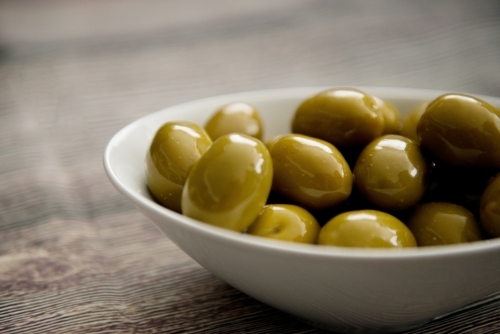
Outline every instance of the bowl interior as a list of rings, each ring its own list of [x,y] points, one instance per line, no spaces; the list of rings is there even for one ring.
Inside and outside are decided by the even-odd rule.
[[[194,227],[237,238],[242,236],[217,228],[201,224],[162,207],[153,201],[145,183],[144,157],[153,137],[160,126],[167,121],[190,121],[203,125],[218,107],[228,103],[242,101],[253,104],[261,113],[264,124],[264,138],[269,138],[275,135],[290,133],[291,120],[296,109],[303,100],[321,91],[331,87],[306,87],[247,92],[218,96],[199,100],[170,107],[147,115],[128,125],[115,134],[108,144],[104,156],[104,165],[107,175],[114,186],[129,199],[139,206],[145,206],[162,214],[180,219]],[[356,87],[366,92],[392,102],[399,110],[403,119],[416,105],[431,100],[447,92],[434,90],[376,87]],[[500,108],[500,98],[476,95],[496,106]],[[441,249],[418,249],[419,254],[427,252],[447,252],[449,248],[454,246],[448,246]],[[347,253],[363,253],[367,256],[373,255],[374,250],[351,250]],[[394,252],[383,250],[375,250],[375,254],[379,252],[385,253],[389,256]],[[262,245],[269,244],[266,239]],[[291,246],[286,243],[281,247]],[[330,253],[339,249],[326,251]],[[290,247],[295,249],[297,245]],[[462,244],[457,248],[463,248]],[[411,253],[411,249],[405,253]],[[306,249],[310,247],[301,247]]]

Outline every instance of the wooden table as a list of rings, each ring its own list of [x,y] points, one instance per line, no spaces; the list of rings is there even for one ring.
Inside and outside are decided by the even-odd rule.
[[[220,281],[178,249],[110,185],[103,171],[102,158],[105,145],[114,133],[134,119],[162,108],[195,99],[239,91],[317,85],[354,85],[426,88],[500,96],[500,1],[335,1],[277,0],[148,1],[116,0],[63,1],[59,0],[29,1],[0,0],[0,333],[315,333],[321,332],[249,297]],[[500,333],[500,295],[494,295],[469,308],[430,323],[409,333]]]

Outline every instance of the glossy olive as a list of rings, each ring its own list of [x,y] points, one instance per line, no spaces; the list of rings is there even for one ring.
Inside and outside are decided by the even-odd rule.
[[[240,102],[236,102],[224,106],[218,109],[206,123],[205,128],[207,132],[214,141],[224,135],[231,133],[240,133],[248,135],[261,140],[263,133],[263,122],[259,112],[255,107],[247,103]]]
[[[340,152],[332,145],[325,141],[307,136],[296,134],[288,134],[281,137],[273,146],[271,152],[274,172],[273,179],[273,190],[282,195],[292,200],[299,205],[309,208],[321,209],[337,205],[347,199],[351,193],[353,181],[351,170]]]
[[[429,168],[417,142],[399,135],[386,135],[376,139],[366,146],[359,156],[353,171],[356,186],[366,199],[380,208],[386,210],[402,210],[415,205],[421,200],[427,187]]]
[[[417,134],[417,125],[419,120],[421,116],[425,111],[429,103],[425,102],[420,104],[419,104],[413,108],[404,120],[401,128],[399,134],[406,137],[416,141],[420,143],[420,139]]]
[[[146,182],[149,189],[154,198],[161,204],[170,209],[181,212],[181,200],[182,192],[188,173],[193,166],[209,147],[212,143],[210,138],[203,128],[196,124],[187,122],[169,122],[165,124],[156,132],[146,156]]]
[[[425,203],[419,206],[407,222],[407,226],[412,232],[419,246],[432,246],[465,243],[481,240],[482,236],[477,222],[474,216],[470,211],[463,207],[452,203],[442,202]]]
[[[480,202],[480,222],[484,229],[492,236],[497,238],[500,237],[500,175],[494,178],[491,183],[488,184],[481,197]]]
[[[444,94],[430,103],[421,117],[417,126],[417,132],[423,146],[431,152],[436,159],[457,166],[466,166],[500,168],[500,110],[479,98],[463,94]]]
[[[415,247],[417,246],[414,236],[404,223],[395,217],[385,212],[374,210],[361,210],[357,211],[351,211],[340,214],[331,219],[320,231],[318,238],[318,244],[325,245],[352,247],[381,248],[392,248]]]
[[[298,107],[292,121],[292,132],[306,135],[322,139],[329,142],[340,149],[346,147],[364,145],[384,133],[385,127],[385,123],[383,115],[375,98],[359,90],[350,88],[344,89],[331,89],[320,93],[306,100]]]
[[[306,210],[296,205],[277,204],[273,205],[266,205],[261,212],[255,222],[251,225],[247,231],[248,234],[286,241],[312,244],[316,243],[317,238],[320,228],[319,224],[313,215]]]
[[[227,134],[216,140],[194,166],[188,176],[182,195],[182,213],[187,216],[214,225],[241,232],[246,230],[259,214],[265,204],[271,188],[273,171],[271,157],[265,145],[259,140],[243,134]]]
[[[282,136],[283,135],[278,135],[270,138],[264,142],[270,153],[275,144]]]
[[[393,104],[386,100],[384,100],[378,97],[374,96],[373,98],[375,99],[384,119],[384,129],[383,134],[395,134],[399,132],[402,126],[401,117],[399,111]]]

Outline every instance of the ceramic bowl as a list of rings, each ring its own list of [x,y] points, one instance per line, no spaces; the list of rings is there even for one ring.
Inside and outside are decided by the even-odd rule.
[[[338,332],[396,332],[416,327],[500,290],[500,239],[459,245],[397,250],[355,249],[296,244],[276,241],[234,232],[200,222],[164,208],[153,201],[145,185],[144,157],[157,128],[165,122],[175,120],[193,121],[203,125],[217,108],[230,102],[241,101],[251,103],[260,110],[264,121],[266,137],[289,132],[292,117],[298,105],[305,99],[325,89],[325,87],[310,87],[250,92],[208,98],[167,108],[138,119],[121,130],[111,139],[105,151],[104,160],[105,169],[112,184],[141,211],[172,241],[188,255],[209,271],[235,288],[264,303],[300,318],[316,326]],[[403,117],[417,104],[431,100],[444,93],[440,91],[390,88],[357,87],[366,92],[390,101],[399,109]],[[500,98],[480,97],[495,105],[500,107]]]

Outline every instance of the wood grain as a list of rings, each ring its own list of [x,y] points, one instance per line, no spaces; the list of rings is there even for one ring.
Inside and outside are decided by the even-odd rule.
[[[425,88],[500,96],[500,6],[498,1],[361,1],[337,2],[300,0],[288,1],[166,1],[22,1],[0,0],[0,333],[321,333],[294,318],[253,300],[216,278],[180,251],[110,185],[101,166],[104,146],[116,131],[138,117],[174,104],[208,96],[247,90],[316,85],[365,85]],[[432,322],[409,333],[500,333],[500,297],[499,293],[465,309]]]

